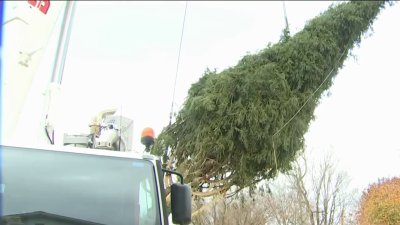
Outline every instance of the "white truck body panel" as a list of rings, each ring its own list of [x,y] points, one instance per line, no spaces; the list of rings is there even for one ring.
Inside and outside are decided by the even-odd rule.
[[[3,29],[2,58],[3,62],[2,71],[3,80],[2,89],[3,102],[2,113],[2,130],[8,132],[2,132],[2,140],[8,140],[17,139],[15,132],[18,126],[19,120],[25,104],[33,82],[37,74],[37,70],[40,65],[43,56],[58,19],[67,2],[61,1],[52,1],[46,13],[43,13],[39,8],[44,6],[38,4],[49,1],[31,1],[39,3],[33,7],[28,1],[7,1],[5,5],[5,16],[2,28]],[[51,66],[53,62],[47,64]]]

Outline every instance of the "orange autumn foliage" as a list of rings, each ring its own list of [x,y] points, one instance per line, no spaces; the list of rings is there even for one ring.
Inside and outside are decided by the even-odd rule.
[[[367,191],[363,193],[361,200],[360,208],[358,216],[358,223],[361,225],[400,225],[400,178],[396,177],[391,179],[383,179],[371,185],[370,186]]]

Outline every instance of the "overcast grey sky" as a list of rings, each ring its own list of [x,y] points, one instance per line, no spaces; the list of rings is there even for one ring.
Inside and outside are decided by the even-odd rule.
[[[168,124],[178,55],[178,50],[184,12],[186,2],[166,2],[106,1],[102,2],[78,1],[75,14],[68,55],[65,67],[62,90],[63,99],[62,103],[61,128],[68,133],[87,133],[90,118],[102,109],[117,107],[122,109],[122,114],[134,120],[134,149],[141,151],[143,147],[140,143],[140,132],[146,126],[152,126],[157,134]],[[353,52],[357,59],[349,57],[330,90],[330,97],[324,98],[316,111],[316,118],[306,136],[307,150],[317,160],[325,150],[332,151],[340,164],[348,173],[356,187],[362,188],[381,177],[400,175],[400,145],[399,141],[400,111],[398,100],[400,93],[399,84],[398,53],[400,49],[400,34],[398,26],[400,19],[400,5],[396,4],[382,11],[373,25],[374,33],[369,37],[363,39],[359,48],[355,48]],[[174,106],[174,112],[178,112],[185,98],[190,85],[198,80],[207,67],[220,71],[234,65],[247,53],[253,53],[266,47],[269,42],[276,43],[284,27],[283,4],[279,1],[252,1],[219,2],[193,1],[188,4]],[[332,2],[310,2],[286,1],[286,8],[291,34],[301,30],[307,20],[311,19],[326,9]],[[44,74],[48,68],[41,67]]]

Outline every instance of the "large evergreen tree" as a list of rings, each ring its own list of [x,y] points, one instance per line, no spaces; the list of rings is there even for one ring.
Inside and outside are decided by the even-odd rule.
[[[267,48],[256,54],[248,55],[241,59],[238,64],[219,73],[207,70],[197,83],[192,84],[185,102],[174,123],[166,127],[158,137],[152,152],[156,154],[162,154],[167,146],[171,147],[172,156],[176,159],[178,171],[183,173],[194,189],[204,185],[220,192],[228,190],[231,186],[244,187],[250,186],[261,180],[275,177],[278,171],[287,171],[304,144],[304,136],[313,118],[314,111],[323,92],[331,86],[334,78],[343,64],[351,49],[360,42],[363,33],[367,31],[380,11],[385,6],[385,1],[352,1],[331,7],[325,12],[308,22],[303,30],[291,37],[285,31],[280,42]]]

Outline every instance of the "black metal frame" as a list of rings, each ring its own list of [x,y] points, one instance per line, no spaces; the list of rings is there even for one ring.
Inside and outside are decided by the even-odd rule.
[[[161,170],[166,173],[177,175],[179,178],[180,176],[181,184],[184,184],[184,180],[182,174],[178,173],[178,172],[165,169],[162,168]]]

